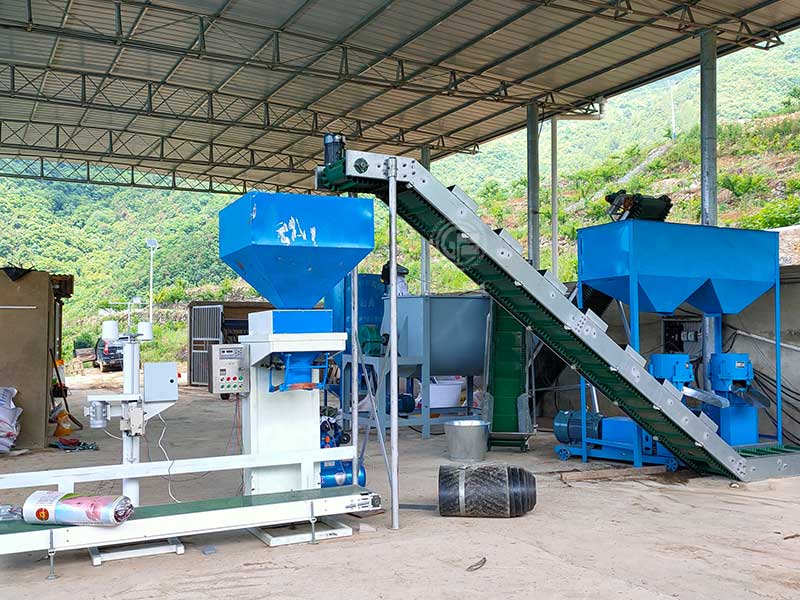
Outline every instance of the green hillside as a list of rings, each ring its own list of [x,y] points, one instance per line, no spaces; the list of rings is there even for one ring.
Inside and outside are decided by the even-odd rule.
[[[673,93],[678,132],[688,132],[699,123],[700,81],[698,67],[608,100],[605,118],[601,121],[565,121],[559,123],[559,167],[562,174],[594,166],[613,153],[620,152],[633,145],[647,146],[668,138],[671,127],[670,89],[674,84]],[[768,51],[745,49],[720,59],[718,65],[718,115],[721,120],[747,119],[781,110],[786,96],[793,87],[800,85],[800,31],[784,36],[785,44]],[[477,159],[471,156],[453,156],[436,163],[434,173],[448,181],[455,181],[470,194],[477,192],[485,180],[511,181],[526,173],[526,152],[525,131],[520,131],[482,146]],[[545,122],[540,133],[540,171],[544,180],[549,179],[550,125]]]
[[[217,257],[217,212],[235,198],[231,196],[0,179],[0,262],[76,275],[75,296],[65,306],[66,345],[77,337],[93,338],[98,334],[102,308],[137,295],[147,298],[149,255],[143,240],[152,236],[161,243],[156,255],[157,344],[148,346],[146,358],[185,356],[185,303],[190,299],[255,298],[255,291],[238,279]],[[630,191],[668,193],[675,203],[671,219],[697,223],[699,216],[698,73],[694,70],[611,99],[604,121],[560,124],[559,217],[562,279],[575,277],[575,239],[577,228],[606,220],[603,193],[624,187]],[[796,167],[800,153],[800,127],[795,100],[800,94],[800,33],[788,36],[786,45],[767,52],[748,50],[721,60],[719,70],[720,132],[720,220],[726,224],[758,228],[800,223],[800,174]],[[518,133],[486,145],[478,156],[448,158],[435,164],[432,171],[447,184],[458,183],[475,197],[486,220],[507,227],[518,240],[525,241],[525,134]],[[433,256],[434,291],[468,289],[473,285],[440,255]],[[362,269],[376,273],[387,258],[388,215],[380,202],[376,209],[376,248]],[[400,261],[412,270],[409,279],[412,290],[418,289],[418,239],[404,223],[400,225]],[[542,135],[542,197],[548,198],[548,133],[546,125]],[[668,138],[670,120],[669,89],[673,81],[679,134],[675,141]],[[543,265],[549,265],[549,238],[541,238]],[[542,232],[549,232],[549,204],[542,209]]]

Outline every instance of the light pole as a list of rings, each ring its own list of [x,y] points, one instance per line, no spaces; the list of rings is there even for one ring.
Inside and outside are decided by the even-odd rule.
[[[115,305],[121,305],[126,306],[127,314],[127,333],[132,332],[132,314],[133,306],[142,304],[141,298],[138,296],[133,296],[130,300],[122,302],[108,302],[107,304],[112,306]]]
[[[149,238],[146,241],[146,245],[150,250],[150,259],[149,282],[149,321],[152,326],[153,320],[153,275],[154,255],[155,251],[159,246],[157,240]]]

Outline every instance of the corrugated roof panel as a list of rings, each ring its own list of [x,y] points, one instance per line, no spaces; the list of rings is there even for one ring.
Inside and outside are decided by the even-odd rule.
[[[281,83],[287,78],[287,74],[249,67],[243,67],[225,85],[222,89],[225,93],[243,95],[249,98],[263,98],[271,91],[279,88]]]
[[[548,10],[544,7],[536,7],[531,12],[504,27],[499,31],[481,41],[477,42],[452,60],[456,63],[465,67],[475,69],[521,50],[531,45],[537,44],[541,47],[547,44],[559,45],[557,32],[578,24],[585,19],[581,16],[564,12]],[[479,62],[472,58],[473,54],[477,57],[483,57],[487,60]]]
[[[208,141],[214,139],[214,137],[224,131],[225,127],[221,125],[183,121],[175,130],[175,136],[188,139],[202,141]]]
[[[61,38],[58,42],[52,65],[59,67],[97,72],[105,72],[110,64],[113,56],[104,44]]]
[[[106,111],[86,110],[79,108],[71,108],[68,113],[74,117],[60,121],[66,123],[75,123],[80,122],[86,126],[107,128],[114,129],[122,129],[130,123],[132,116],[124,114]],[[37,115],[41,114],[37,109]]]
[[[226,6],[225,16],[259,25],[270,27],[282,27],[291,16],[299,9],[308,3],[307,0],[285,0],[278,2],[265,2],[261,0],[238,0],[231,2],[226,2],[222,0]],[[183,0],[190,5],[193,0]]]
[[[299,74],[288,83],[283,86],[272,95],[272,99],[277,102],[295,105],[303,105],[314,101],[320,90],[320,81],[304,74]],[[331,81],[325,81],[326,87],[330,85]]]
[[[360,31],[364,31],[368,26],[368,18],[381,8],[390,4],[387,0],[371,0],[367,1],[343,0],[339,2],[326,2],[315,5],[312,10],[306,11],[291,28],[308,33],[319,35],[325,39],[338,39],[360,26]],[[398,31],[413,31],[414,25],[406,23],[402,20],[398,20],[391,10],[384,10],[375,17],[384,23],[393,24]],[[430,3],[426,3],[425,7],[416,6],[414,2],[408,2],[405,9],[406,14],[415,14],[414,19],[418,19],[417,10],[431,10]],[[372,39],[369,45],[379,50],[385,50],[392,42],[388,39]],[[454,0],[446,0],[440,4],[445,5]]]
[[[751,13],[752,19],[766,25],[772,25],[795,19],[800,11],[800,2],[797,0],[782,0],[776,4],[773,3]]]
[[[209,172],[217,176],[311,185],[308,176],[209,164],[208,141],[214,139],[216,160],[248,164],[250,146],[273,167],[286,159],[273,153],[296,154],[295,164],[307,164],[303,157],[321,155],[320,133],[310,134],[310,113],[274,107],[270,111],[271,126],[297,129],[297,133],[252,128],[262,123],[262,99],[377,122],[385,121],[393,126],[364,126],[364,135],[386,143],[351,141],[349,146],[402,154],[417,153],[407,144],[439,143],[469,145],[524,126],[525,110],[516,105],[464,97],[467,91],[499,89],[498,80],[525,80],[507,90],[517,100],[555,90],[557,101],[567,102],[620,92],[698,61],[696,30],[676,31],[642,26],[634,14],[615,21],[548,6],[497,0],[313,0],[161,0],[156,4],[125,2],[120,5],[124,32],[133,31],[133,43],[160,44],[174,48],[190,48],[199,34],[198,12],[204,14],[207,57],[182,57],[176,52],[114,42],[114,3],[103,0],[33,0],[34,31],[24,32],[24,2],[0,3],[0,17],[8,26],[0,37],[0,62],[46,65],[55,45],[53,66],[98,74],[113,66],[113,73],[152,81],[154,110],[176,115],[165,118],[39,103],[35,118],[68,126],[81,121],[88,128],[76,132],[75,147],[102,148],[105,142],[92,139],[107,128],[130,130],[118,140],[125,149],[147,155],[158,136],[175,136],[167,141],[169,155],[198,162],[183,164],[128,157],[122,163],[156,165],[168,171],[177,168],[181,177]],[[726,3],[703,0],[693,8],[699,22],[711,19],[704,6],[749,14],[754,21],[789,28],[800,25],[800,0],[732,0]],[[144,110],[142,85],[114,80],[98,95],[90,84],[86,100]],[[176,89],[180,85],[243,96],[237,101],[216,97],[214,117],[233,121],[245,115],[250,127],[180,121],[184,113],[204,117],[209,109],[201,92]],[[67,76],[53,74],[44,80],[33,68],[28,93],[39,89],[62,100],[79,101]],[[432,92],[449,84],[449,72],[415,64],[413,59],[432,64],[446,57],[443,66],[490,75],[460,85],[452,96]],[[406,60],[406,78],[419,71],[415,84],[432,90],[426,93],[396,87],[396,61],[382,59],[379,53],[395,47]],[[29,120],[34,102],[11,98],[7,91],[0,102],[0,118]],[[285,65],[308,69],[298,74],[292,68],[269,70],[273,34],[269,27],[282,27],[281,58]],[[633,3],[634,9],[678,11],[673,0],[649,0],[648,4]],[[347,80],[372,65],[365,74],[392,84],[382,87]],[[343,54],[334,41],[350,43],[348,73],[338,74]],[[317,123],[319,130],[346,126],[342,121],[325,114]],[[29,127],[29,144],[44,134],[43,146],[51,133],[37,125]],[[719,40],[724,53],[736,21],[728,21]],[[7,90],[9,69],[0,64],[0,97]],[[223,54],[239,64],[252,55],[259,64],[245,67],[217,57]],[[66,29],[58,39],[49,32],[60,26],[67,5]],[[575,3],[568,6],[597,11],[596,5]],[[404,145],[397,144],[398,127],[403,128]],[[166,77],[172,87],[160,88],[159,82]],[[450,150],[434,149],[434,156],[446,155]],[[101,160],[119,163],[119,158],[103,156]],[[657,25],[673,25],[662,18]],[[69,32],[82,31],[80,39]]]
[[[690,61],[696,56],[697,41],[694,37],[678,44],[673,45],[659,53],[663,59],[656,61],[652,55],[646,55],[633,62],[619,61],[615,64],[625,63],[615,68],[605,68],[601,72],[585,75],[579,79],[573,79],[570,83],[569,90],[583,95],[591,91],[606,92],[620,85],[620,81],[626,82],[644,80],[648,79],[650,74],[664,68],[668,69],[672,65]]]
[[[446,54],[461,46],[474,37],[476,31],[484,31],[508,15],[514,13],[519,8],[514,3],[498,4],[492,2],[482,3],[474,2],[467,5],[449,18],[415,40],[404,49],[404,54],[418,57],[423,60],[430,61]]]
[[[168,79],[168,82],[177,85],[183,85],[202,88],[212,90],[216,88],[231,75],[234,67],[230,65],[219,63],[213,63],[193,58],[188,58],[181,62]]]
[[[56,38],[36,33],[29,33],[17,30],[3,30],[0,36],[0,60],[11,62],[28,62],[36,64],[43,64],[47,61]]]
[[[405,2],[393,2],[381,16],[355,34],[352,39],[353,43],[383,50],[395,47],[404,41],[418,37],[420,32],[441,22],[442,17],[448,14],[462,4],[465,0],[450,0],[432,3],[424,0],[413,0]],[[404,56],[412,57],[406,46],[403,50]]]
[[[148,79],[158,81],[165,77],[174,63],[174,60],[165,60],[165,57],[154,57],[152,53],[147,51],[133,48],[126,48],[120,55],[115,64],[113,71],[114,75]],[[106,50],[104,60],[109,64],[111,59]],[[107,64],[96,70],[101,72],[107,70]]]
[[[65,25],[69,28],[87,32],[111,35],[115,35],[115,3],[108,2],[98,3],[91,0],[75,0],[69,3],[69,10]],[[141,8],[129,5],[120,5],[124,28],[126,24],[131,24]],[[38,18],[34,13],[34,20],[37,22]]]
[[[378,92],[374,89],[369,87],[351,83],[341,83],[337,89],[335,94],[326,94],[323,98],[318,101],[314,102],[310,108],[321,111],[337,113],[348,113],[365,102],[368,102],[370,98]]]
[[[585,55],[584,49],[590,46],[608,43],[616,37],[630,30],[630,26],[619,23],[603,21],[599,23],[589,22],[575,27],[555,37],[551,43],[541,45],[525,52],[505,62],[491,71],[493,74],[514,79],[525,75],[532,71],[531,65],[532,61],[551,63],[564,60],[571,57]]]
[[[0,118],[4,119],[25,120],[29,120],[35,103],[25,100],[15,99],[4,99],[0,104]]]
[[[49,2],[42,0],[33,0],[32,5],[32,10],[36,16],[37,20],[41,19],[44,24],[51,25],[59,25],[66,3],[64,0]],[[6,2],[2,8],[3,17],[6,19],[23,22],[27,21],[26,6],[24,2]]]

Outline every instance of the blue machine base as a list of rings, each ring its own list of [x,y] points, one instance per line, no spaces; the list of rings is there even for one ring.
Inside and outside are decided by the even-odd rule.
[[[604,446],[589,445],[587,448],[587,458],[591,458],[611,460],[626,462],[633,464],[635,459],[632,444],[629,449]],[[676,471],[683,463],[673,456],[650,455],[642,454],[642,465],[665,465],[667,471],[672,472]],[[582,447],[579,445],[562,445],[555,446],[555,451],[561,460],[565,461],[573,456],[582,457]]]
[[[599,428],[601,439],[586,437],[586,458],[596,458],[621,461],[631,463],[638,467],[646,464],[665,465],[668,471],[675,471],[682,463],[672,453],[659,443],[653,440],[649,434],[639,429],[636,423],[627,417],[605,417],[601,419]],[[572,455],[583,457],[583,447],[580,442],[576,442],[571,437],[570,444],[557,445],[555,450],[561,460],[568,460]],[[637,439],[637,435],[641,435],[641,443],[640,457],[638,461],[635,446]]]

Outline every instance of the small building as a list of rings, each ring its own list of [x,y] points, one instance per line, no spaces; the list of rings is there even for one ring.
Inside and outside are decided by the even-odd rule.
[[[266,301],[192,301],[188,306],[189,355],[187,362],[187,380],[192,385],[208,385],[208,350],[211,345],[222,343],[237,343],[239,335],[245,335],[248,330],[248,315],[253,312],[272,310],[274,305]]]
[[[20,414],[20,433],[15,446],[22,448],[40,448],[46,445],[48,419],[50,410],[51,387],[55,360],[61,356],[62,300],[72,296],[74,279],[72,275],[55,275],[42,271],[5,266],[0,274],[0,348],[4,349],[0,354],[0,387],[12,387],[18,390],[13,402],[24,411]]]

